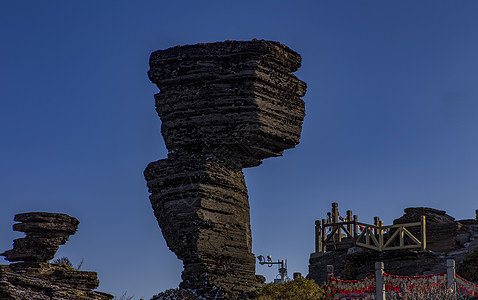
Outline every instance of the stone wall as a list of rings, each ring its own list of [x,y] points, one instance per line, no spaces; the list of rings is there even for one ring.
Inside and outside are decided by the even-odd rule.
[[[149,164],[144,173],[153,210],[168,246],[184,263],[181,288],[193,291],[198,297],[235,299],[253,297],[256,289],[262,284],[264,279],[255,275],[255,257],[252,253],[252,244],[247,190],[242,169],[260,165],[263,158],[281,156],[284,150],[295,147],[299,142],[303,118],[305,114],[302,98],[306,90],[306,85],[292,74],[300,67],[301,59],[297,53],[277,42],[253,40],[244,42],[232,41],[174,47],[152,53],[150,60],[149,78],[161,91],[155,95],[157,112],[162,122],[161,131],[169,153],[167,158]]]

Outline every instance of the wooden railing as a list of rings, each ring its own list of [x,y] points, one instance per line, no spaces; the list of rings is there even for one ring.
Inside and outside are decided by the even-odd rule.
[[[348,218],[343,222],[333,222],[329,223],[323,218],[321,222],[316,220],[316,252],[326,252],[327,248],[350,245],[351,246],[357,246],[380,251],[394,250],[415,249],[426,250],[426,217],[422,216],[420,222],[383,226],[383,221],[376,219],[374,225],[358,222],[358,218],[355,214],[352,218],[348,212]],[[407,228],[420,226],[420,235],[418,238]],[[328,229],[331,232],[327,233]]]

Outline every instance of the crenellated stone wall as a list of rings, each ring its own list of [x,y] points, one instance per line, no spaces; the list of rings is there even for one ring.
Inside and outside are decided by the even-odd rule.
[[[161,91],[155,95],[156,110],[162,121],[161,131],[169,153],[167,158],[149,164],[144,173],[149,191],[151,204],[168,246],[184,263],[181,288],[193,291],[198,297],[235,299],[254,297],[254,291],[263,283],[263,277],[255,275],[255,257],[252,250],[248,196],[242,168],[259,166],[262,160],[269,157],[281,156],[284,150],[295,147],[299,142],[305,110],[301,97],[305,96],[306,84],[292,74],[300,67],[302,57],[279,42],[254,40],[250,41],[231,41],[175,47],[151,53],[149,78]]]

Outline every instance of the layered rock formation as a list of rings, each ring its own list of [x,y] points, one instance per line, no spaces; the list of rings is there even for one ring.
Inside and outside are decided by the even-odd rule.
[[[161,130],[166,146],[170,152],[183,151],[189,154],[194,153],[204,158],[212,157],[216,160],[228,165],[234,165],[239,168],[258,166],[262,159],[281,155],[283,150],[292,148],[299,143],[302,122],[305,115],[304,102],[299,98],[305,95],[306,84],[290,73],[297,71],[301,63],[301,56],[280,43],[254,40],[247,42],[228,41],[217,43],[180,46],[152,53],[150,60],[149,78],[162,91],[155,95],[157,112],[162,122]]]
[[[422,216],[426,216],[427,230],[427,251],[419,251],[401,250],[380,252],[363,248],[353,247],[346,249],[341,248],[323,253],[312,253],[309,262],[309,273],[308,277],[321,284],[326,280],[326,265],[333,265],[335,270],[335,276],[345,279],[362,279],[374,273],[374,262],[379,261],[384,262],[386,272],[390,274],[407,276],[416,275],[424,275],[442,272],[446,270],[446,259],[454,259],[458,270],[462,269],[464,258],[478,248],[478,221],[473,219],[456,221],[453,217],[447,215],[445,211],[421,207],[405,208],[405,214],[392,223],[399,224],[418,222]],[[409,227],[410,233],[419,236],[419,228]]]
[[[13,230],[26,233],[26,237],[14,240],[14,248],[1,254],[10,262],[21,261],[46,262],[54,258],[55,253],[58,251],[60,245],[65,244],[70,236],[76,232],[79,222],[76,218],[63,214],[40,212],[17,214],[13,220],[21,222],[13,225]]]
[[[149,164],[145,171],[145,175],[154,212],[169,247],[184,263],[181,288],[192,290],[200,297],[211,298],[215,297],[232,299],[251,297],[262,282],[255,274],[255,258],[252,252],[248,196],[242,168],[258,166],[264,158],[280,156],[285,149],[293,148],[299,141],[304,114],[304,102],[299,98],[305,95],[306,85],[292,74],[300,67],[301,59],[299,55],[282,44],[275,42],[254,40],[246,42],[231,41],[175,47],[155,52],[151,55],[149,77],[160,89],[160,93],[155,95],[157,112],[162,122],[161,131],[169,151],[168,158]]]
[[[438,252],[447,252],[455,250],[457,246],[456,235],[467,232],[460,222],[456,222],[454,218],[448,215],[444,211],[431,208],[417,207],[412,208],[407,208],[404,210],[405,214],[392,222],[395,224],[402,224],[406,223],[419,222],[422,215],[426,217],[427,231],[427,249]],[[408,230],[414,235],[419,236],[420,229],[416,227],[412,227]]]
[[[99,284],[96,272],[79,271],[69,266],[48,263],[54,256],[60,245],[65,244],[71,234],[76,232],[79,222],[76,218],[64,214],[40,212],[17,214],[14,220],[22,223],[14,224],[13,229],[25,233],[26,237],[14,241],[14,248],[1,254],[8,260],[15,263],[8,265],[0,265],[0,299],[69,299],[74,300],[78,299],[107,300],[114,298],[109,294],[93,291]]]

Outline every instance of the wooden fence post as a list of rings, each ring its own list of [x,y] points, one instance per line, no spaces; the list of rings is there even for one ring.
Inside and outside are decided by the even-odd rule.
[[[447,288],[452,290],[452,294],[455,295],[456,293],[456,282],[455,278],[456,274],[455,265],[455,260],[451,259],[448,259],[447,262]]]
[[[325,243],[327,236],[326,230],[326,226],[325,226],[327,221],[325,220],[327,219],[322,219],[321,235],[322,243],[321,241],[322,248],[322,252],[326,253],[326,243]]]
[[[334,223],[338,223],[339,212],[338,211],[338,203],[334,202],[332,204],[332,222]]]
[[[385,294],[384,273],[384,266],[383,262],[376,262],[375,265],[375,271],[376,291],[376,295],[375,300],[385,300],[386,298]]]
[[[427,246],[426,239],[426,218],[427,217],[423,216],[421,218],[421,232],[422,248],[422,252],[424,249],[425,251]]]
[[[338,203],[337,202],[333,202],[332,205],[332,223],[338,223],[339,219]],[[333,242],[340,242],[341,240],[341,228],[339,227],[336,231],[333,236]],[[330,227],[332,228],[332,232],[334,232],[336,228],[334,227]],[[335,250],[337,246],[335,244],[334,246]]]
[[[315,253],[322,252],[322,247],[321,228],[321,221],[317,220],[315,222]]]
[[[352,217],[353,215],[352,210],[347,210],[346,215],[347,213],[347,222],[351,222],[353,217]],[[347,229],[351,235],[353,235],[352,231],[353,223],[352,225],[351,223],[347,225]]]
[[[354,226],[353,238],[354,240],[354,246],[356,246],[356,244],[358,236],[358,229],[359,225],[357,224],[358,222],[358,216],[356,215],[353,216]]]
[[[377,215],[375,218],[374,216],[374,225],[377,226],[378,226],[378,221],[379,223],[380,219]],[[378,231],[375,227],[373,231],[374,233],[374,235],[377,235],[378,233]]]
[[[378,225],[379,229],[378,228],[379,242],[379,251],[383,251],[384,244],[383,229],[382,230],[383,225],[383,221],[378,221]]]

